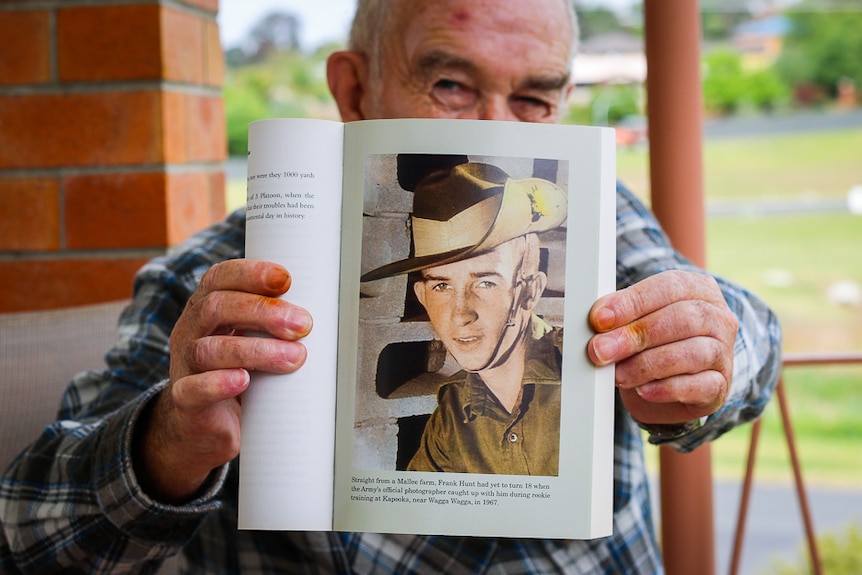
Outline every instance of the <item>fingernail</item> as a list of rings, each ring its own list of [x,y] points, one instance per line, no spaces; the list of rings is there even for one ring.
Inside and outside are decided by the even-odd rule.
[[[615,358],[619,348],[618,344],[615,338],[611,336],[597,336],[594,341],[594,352],[598,360],[602,363],[610,363]]]
[[[299,343],[294,342],[293,345],[286,346],[286,350],[285,355],[287,360],[292,364],[296,366],[300,365],[304,362],[307,352],[305,346]]]
[[[643,398],[650,395],[657,386],[659,384],[652,383],[648,383],[635,387],[635,390],[639,397]]]
[[[270,268],[266,274],[265,281],[267,288],[276,291],[283,291],[285,288],[290,276],[287,271],[281,268]]]
[[[615,325],[615,314],[611,308],[607,307],[602,307],[597,310],[595,316],[596,330],[604,331],[612,329]]]
[[[289,314],[287,320],[288,327],[293,331],[299,333],[306,333],[310,332],[313,324],[311,316],[306,311],[293,308]]]
[[[250,375],[248,371],[242,368],[241,372],[241,376],[239,384],[239,388],[243,389],[247,388],[250,382]]]
[[[248,386],[250,381],[250,376],[247,370],[243,369],[238,369],[233,371],[231,382],[238,394],[245,390]]]

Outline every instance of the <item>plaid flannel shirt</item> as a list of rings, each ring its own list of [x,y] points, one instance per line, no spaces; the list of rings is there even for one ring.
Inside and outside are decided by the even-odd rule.
[[[106,355],[107,368],[77,375],[67,388],[57,420],[9,467],[0,483],[0,567],[4,573],[153,573],[165,557],[182,552],[182,568],[191,573],[526,573],[662,573],[662,565],[653,525],[641,432],[617,398],[614,445],[613,535],[590,541],[391,535],[365,533],[236,531],[236,465],[231,464],[218,471],[198,499],[180,507],[163,504],[148,497],[136,481],[130,453],[133,430],[143,408],[167,384],[169,360],[169,333],[205,271],[216,262],[244,256],[245,211],[240,210],[165,256],[146,264],[136,277],[134,301],[120,318],[120,340]],[[762,302],[739,287],[718,279],[727,302],[739,319],[732,387],[726,404],[699,429],[675,441],[672,446],[685,452],[758,415],[767,403],[780,368],[780,330],[774,316]],[[651,214],[621,185],[617,193],[617,284],[619,289],[667,269],[697,270],[673,250]]]

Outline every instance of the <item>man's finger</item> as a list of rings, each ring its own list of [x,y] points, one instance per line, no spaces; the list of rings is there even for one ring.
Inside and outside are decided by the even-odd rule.
[[[594,335],[589,344],[590,354],[598,365],[603,365],[622,361],[643,351],[690,338],[703,337],[713,338],[727,345],[732,345],[737,329],[737,320],[730,310],[724,305],[719,306],[699,300],[685,300],[678,303],[671,304],[644,317],[611,331]]]
[[[594,304],[589,315],[590,323],[598,333],[602,333],[630,323],[675,302],[686,300],[701,300],[711,302],[724,301],[713,277],[689,272],[667,271],[647,278],[629,287],[614,293],[605,295]]]
[[[683,374],[639,386],[633,389],[644,401],[651,403],[678,403],[688,405],[696,408],[709,409],[710,413],[716,409],[722,404],[728,385],[722,373],[712,370],[707,370],[692,374]]]
[[[668,424],[686,422],[703,416],[710,415],[719,409],[726,399],[728,388],[721,373],[714,371],[706,371],[695,374],[685,374],[658,381],[633,389],[621,389],[620,393],[627,409],[635,419],[644,423]]]
[[[186,352],[186,361],[193,372],[202,372],[227,369],[241,366],[245,369],[273,373],[291,373],[303,365],[307,356],[307,350],[301,342],[287,341],[274,338],[250,336],[209,336],[192,341],[188,346]]]
[[[224,290],[209,293],[199,298],[188,306],[184,314],[191,330],[190,337],[200,337],[237,330],[267,333],[277,338],[290,340],[302,338],[310,332],[313,321],[307,311],[300,307],[276,298],[242,292]]]
[[[276,297],[283,294],[289,289],[291,282],[291,276],[283,266],[270,262],[246,259],[235,259],[218,263],[209,268],[201,280],[197,293],[203,295],[217,291],[239,291]]]
[[[212,408],[215,404],[236,398],[247,389],[250,379],[248,372],[243,369],[224,369],[222,370],[199,373],[181,378],[173,384],[170,391],[172,403],[181,411],[185,412]]]
[[[694,420],[713,413],[717,410],[696,405],[676,403],[662,403],[646,402],[633,390],[624,390],[621,395],[626,408],[634,419],[640,422],[650,424],[677,424]]]
[[[623,388],[635,388],[654,381],[664,380],[679,375],[696,374],[706,371],[714,371],[724,375],[728,382],[732,376],[732,361],[729,363],[726,345],[715,339],[706,337],[697,337],[645,351],[617,364],[615,372],[617,386]]]

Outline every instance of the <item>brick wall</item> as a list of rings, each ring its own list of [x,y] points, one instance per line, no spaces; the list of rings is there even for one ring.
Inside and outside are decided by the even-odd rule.
[[[224,215],[225,122],[221,92],[223,61],[216,19],[218,0],[119,1],[115,0],[0,0],[0,278],[0,312],[61,307],[128,298],[134,273],[147,260]]]

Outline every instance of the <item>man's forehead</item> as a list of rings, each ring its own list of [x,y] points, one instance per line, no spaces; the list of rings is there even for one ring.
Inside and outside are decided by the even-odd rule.
[[[393,0],[390,34],[402,36],[417,28],[454,33],[464,32],[475,37],[496,34],[502,39],[509,35],[521,34],[527,31],[551,41],[571,42],[573,30],[570,10],[567,6],[567,0],[522,0],[515,2],[508,0]]]
[[[537,21],[546,21],[549,25],[559,23],[561,17],[567,20],[572,9],[567,0],[522,0],[515,2],[508,0],[392,0],[390,14],[399,18],[414,17],[426,19],[430,16],[437,16],[441,22],[454,27],[484,24],[492,15],[494,21],[500,23],[505,22],[514,30],[519,28],[525,14],[538,16]]]
[[[522,252],[519,248],[522,244],[523,236],[508,241],[480,254],[443,265],[431,267],[422,270],[422,277],[426,279],[432,278],[441,279],[456,273],[468,273],[474,277],[483,277],[491,275],[505,275],[509,268],[513,268]]]

